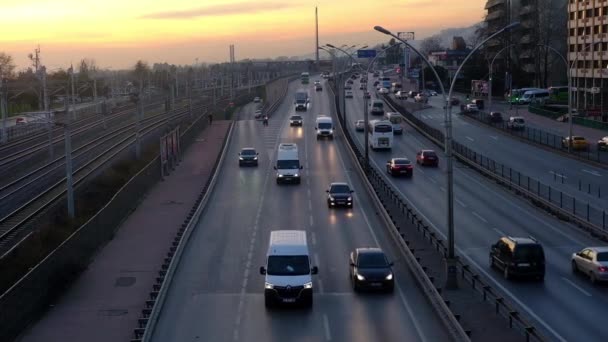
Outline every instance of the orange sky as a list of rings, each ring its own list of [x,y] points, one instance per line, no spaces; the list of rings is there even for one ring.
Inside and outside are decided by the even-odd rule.
[[[130,67],[138,59],[154,62],[163,62],[192,65],[197,57],[200,62],[218,62],[228,60],[228,44],[235,44],[236,59],[300,55],[314,52],[314,5],[319,7],[320,44],[331,43],[336,45],[364,43],[370,45],[387,39],[373,30],[373,25],[381,25],[393,31],[415,31],[419,40],[444,28],[468,26],[483,19],[485,0],[388,0],[364,1],[342,0],[260,0],[256,1],[238,0],[221,1],[217,0],[40,0],[0,0],[0,51],[11,54],[20,68],[27,64],[27,54],[40,44],[44,63],[51,69],[62,67],[86,57],[96,59],[98,66],[116,68]]]

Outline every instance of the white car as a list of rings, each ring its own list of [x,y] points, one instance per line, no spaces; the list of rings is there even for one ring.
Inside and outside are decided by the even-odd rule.
[[[465,108],[466,112],[477,112],[478,110],[478,108],[476,104],[470,103],[471,104],[467,104]]]
[[[414,96],[414,100],[415,102],[419,102],[423,103],[427,101],[427,97],[424,94],[420,93]]]
[[[514,130],[523,130],[525,127],[525,121],[523,117],[510,117],[508,122],[507,123],[507,128]]]
[[[255,103],[259,103],[261,102],[261,98],[259,97],[255,97],[253,101]]]
[[[430,96],[438,96],[438,93],[435,91],[434,90],[430,90],[430,92],[429,90]]]
[[[351,90],[346,90],[345,93],[345,98],[353,98],[353,91]]]
[[[364,120],[357,120],[355,123],[355,127],[356,131],[364,131],[365,127],[365,123]]]
[[[389,89],[382,87],[377,91],[381,94],[387,94],[389,93]]]
[[[608,281],[608,247],[587,247],[572,255],[571,260],[572,271],[575,273],[580,273],[589,277],[592,283],[594,284],[601,281],[604,282]]]
[[[407,93],[404,91],[398,91],[395,95],[396,98],[399,99],[407,99]]]

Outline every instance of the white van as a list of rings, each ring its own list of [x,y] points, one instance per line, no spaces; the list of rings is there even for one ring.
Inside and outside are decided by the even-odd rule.
[[[312,275],[317,274],[319,269],[315,266],[311,266],[310,254],[308,249],[306,237],[306,232],[301,230],[277,230],[271,232],[266,262],[266,266],[260,266],[260,274],[265,275],[264,295],[266,307],[270,307],[276,304],[295,304],[300,303],[309,307],[313,305],[313,292]]]
[[[331,117],[321,115],[317,117],[315,124],[315,129],[317,132],[317,140],[321,139],[326,137],[333,140],[334,127],[333,122]]]
[[[403,134],[403,128],[401,124],[403,122],[403,118],[401,114],[397,112],[387,112],[385,116],[386,120],[390,121],[393,127],[393,134],[395,135],[399,135]]]
[[[538,89],[536,90],[529,90],[525,92],[519,100],[519,103],[521,104],[540,103],[544,103],[548,98],[549,100],[549,91],[547,90],[542,89]]]
[[[278,148],[276,165],[273,167],[276,171],[276,180],[277,184],[284,182],[294,182],[299,185],[301,181],[300,174],[300,170],[303,168],[300,164],[297,144],[293,143],[281,143]]]

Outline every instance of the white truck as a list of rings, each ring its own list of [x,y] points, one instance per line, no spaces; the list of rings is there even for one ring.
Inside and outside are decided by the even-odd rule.
[[[297,144],[293,143],[281,143],[278,148],[276,164],[274,168],[276,171],[276,183],[279,184],[287,182],[292,182],[300,185],[301,179],[300,170],[303,168],[300,164]]]

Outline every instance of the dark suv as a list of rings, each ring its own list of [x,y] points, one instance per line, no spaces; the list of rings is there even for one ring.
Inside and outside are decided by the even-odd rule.
[[[490,266],[502,270],[505,279],[509,279],[514,276],[532,277],[538,280],[543,281],[545,274],[545,260],[544,251],[541,245],[535,240],[531,238],[503,237],[492,246],[490,252]]]

